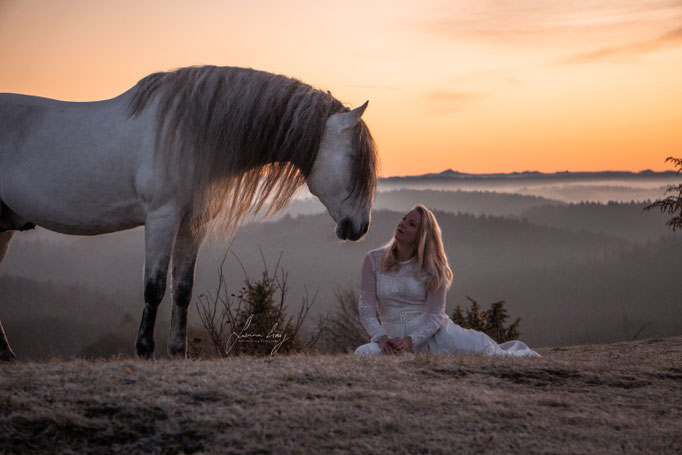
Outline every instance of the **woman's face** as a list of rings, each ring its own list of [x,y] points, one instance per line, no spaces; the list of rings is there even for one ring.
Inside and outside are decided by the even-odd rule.
[[[403,216],[396,229],[395,240],[407,246],[411,246],[416,245],[418,232],[421,222],[421,216],[417,210],[412,210]]]

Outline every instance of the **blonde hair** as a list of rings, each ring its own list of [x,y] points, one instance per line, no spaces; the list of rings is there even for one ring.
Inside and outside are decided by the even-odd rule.
[[[453,278],[453,274],[449,266],[442,242],[442,232],[434,214],[422,204],[417,204],[412,208],[422,216],[417,235],[417,247],[416,251],[417,273],[424,272],[431,277],[426,289],[435,291],[444,285],[448,290]],[[384,269],[388,271],[395,268],[399,262],[397,241],[393,237],[387,244],[387,249],[382,262]]]

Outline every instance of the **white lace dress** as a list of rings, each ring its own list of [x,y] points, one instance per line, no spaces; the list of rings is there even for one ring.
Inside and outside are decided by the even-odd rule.
[[[396,270],[388,272],[382,270],[381,264],[386,247],[369,251],[364,258],[361,277],[359,307],[359,312],[361,323],[371,338],[371,342],[356,348],[355,355],[381,355],[381,349],[376,341],[386,334],[389,338],[411,336],[415,352],[450,353],[480,353],[488,355],[540,357],[521,341],[512,341],[498,345],[493,339],[481,332],[463,328],[454,323],[445,313],[446,291],[444,286],[435,292],[427,291],[428,276],[417,276],[415,258],[400,263]],[[377,317],[377,309],[381,321]]]

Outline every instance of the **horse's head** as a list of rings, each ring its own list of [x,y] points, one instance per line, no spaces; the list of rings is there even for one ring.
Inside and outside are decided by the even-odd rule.
[[[311,171],[306,180],[309,190],[324,204],[333,220],[337,223],[336,234],[342,240],[358,240],[367,232],[370,222],[370,215],[376,183],[375,152],[371,137],[360,119],[368,104],[368,102],[349,112],[332,114],[326,122],[318,153]],[[364,130],[358,130],[361,126]]]

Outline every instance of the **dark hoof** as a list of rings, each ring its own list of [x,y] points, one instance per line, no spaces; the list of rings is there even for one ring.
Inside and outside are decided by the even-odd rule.
[[[136,353],[138,357],[144,359],[148,360],[152,360],[154,355],[155,345],[153,340],[137,339],[136,344]]]
[[[16,360],[16,357],[14,353],[13,353],[11,349],[7,350],[0,351],[0,362],[11,362]]]
[[[178,347],[173,347],[169,346],[167,351],[169,356],[172,358],[179,359],[183,359],[187,358],[186,346]]]

